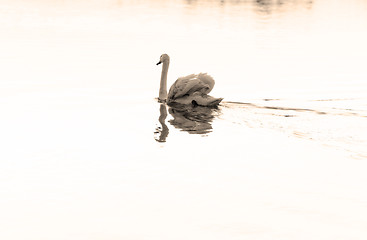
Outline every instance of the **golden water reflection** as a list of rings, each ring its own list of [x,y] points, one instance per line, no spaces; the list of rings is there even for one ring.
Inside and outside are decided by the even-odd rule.
[[[228,6],[233,6],[237,7],[242,6],[251,7],[256,13],[261,14],[270,14],[280,12],[293,10],[298,7],[303,7],[307,9],[311,8],[314,2],[311,0],[284,0],[280,1],[264,0],[242,1],[236,0],[220,0],[222,1],[214,0],[186,0],[185,3],[190,6],[194,7],[198,5],[203,6],[211,6],[216,5],[222,8]]]

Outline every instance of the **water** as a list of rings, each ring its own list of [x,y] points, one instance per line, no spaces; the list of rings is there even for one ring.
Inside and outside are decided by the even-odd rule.
[[[0,239],[286,239],[366,239],[367,193],[365,189],[367,160],[367,72],[365,65],[367,58],[367,2],[362,0],[274,1],[158,1],[97,1],[44,1],[2,0],[0,6],[0,97],[1,123],[0,184]],[[168,53],[172,59],[167,79],[169,86],[177,77],[206,71],[217,80],[212,96],[225,98],[219,108],[185,107],[169,107],[157,101],[161,67],[155,65],[162,53]]]

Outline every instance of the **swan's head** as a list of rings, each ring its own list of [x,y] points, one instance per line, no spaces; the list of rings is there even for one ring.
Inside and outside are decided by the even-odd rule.
[[[158,65],[165,62],[169,62],[170,61],[170,57],[166,54],[162,54],[160,57],[160,59],[158,63],[155,65]]]

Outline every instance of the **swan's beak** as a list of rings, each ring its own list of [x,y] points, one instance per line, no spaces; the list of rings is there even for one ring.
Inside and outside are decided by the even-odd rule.
[[[156,65],[158,65],[162,63],[160,60]]]

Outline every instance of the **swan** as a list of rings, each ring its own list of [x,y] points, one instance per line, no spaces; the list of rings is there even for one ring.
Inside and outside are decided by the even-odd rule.
[[[167,77],[168,69],[170,62],[170,57],[166,54],[161,54],[159,62],[155,65],[163,64],[162,69],[159,96],[158,100],[162,102],[166,101],[168,105],[169,104],[175,104],[175,103],[188,105],[189,104],[204,106],[217,106],[224,98],[215,98],[207,94],[213,89],[215,82],[213,78],[209,75],[205,73],[193,74],[183,77],[178,78],[170,88],[170,89],[167,95]]]

